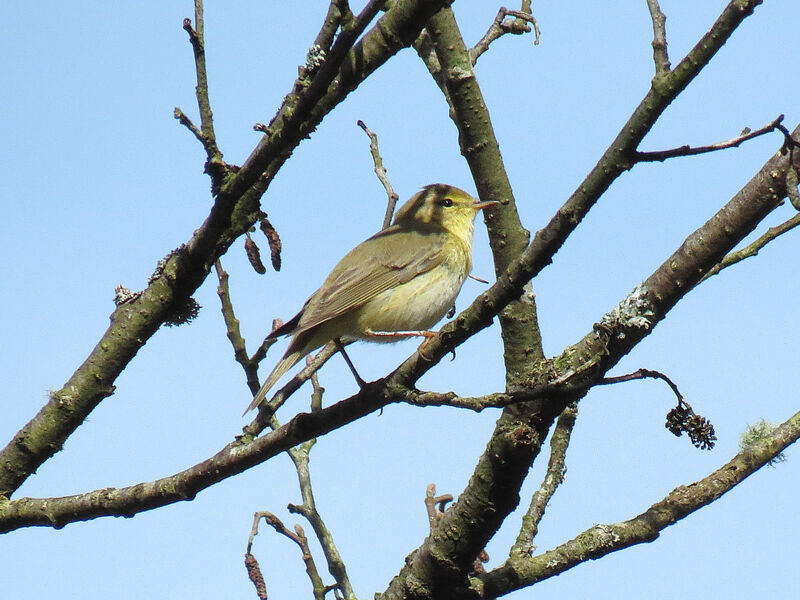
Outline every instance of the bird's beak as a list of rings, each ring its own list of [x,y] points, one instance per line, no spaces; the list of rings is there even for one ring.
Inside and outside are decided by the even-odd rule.
[[[471,206],[476,210],[481,210],[487,207],[500,204],[500,202],[495,200],[485,201],[479,201],[475,200],[477,201]]]

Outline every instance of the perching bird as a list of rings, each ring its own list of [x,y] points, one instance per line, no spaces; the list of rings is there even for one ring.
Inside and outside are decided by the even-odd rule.
[[[462,190],[445,184],[433,184],[425,187],[405,203],[397,212],[391,225],[355,247],[337,264],[321,286],[308,300],[296,316],[270,334],[269,338],[291,334],[293,337],[285,354],[273,369],[245,412],[256,408],[283,374],[309,353],[330,341],[351,338],[380,342],[391,342],[410,337],[431,334],[427,330],[435,324],[453,307],[455,299],[471,270],[474,219],[479,210],[499,202],[495,201],[480,202]]]

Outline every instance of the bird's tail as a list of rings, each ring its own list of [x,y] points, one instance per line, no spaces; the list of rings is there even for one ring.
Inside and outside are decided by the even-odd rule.
[[[243,414],[243,415],[259,406],[265,398],[269,391],[281,377],[301,359],[308,352],[296,351],[291,352],[287,352],[274,368],[265,381]]]

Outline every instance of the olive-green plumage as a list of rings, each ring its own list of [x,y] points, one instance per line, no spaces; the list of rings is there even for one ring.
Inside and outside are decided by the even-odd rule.
[[[275,367],[248,407],[248,411],[258,406],[278,379],[308,353],[337,338],[352,338],[381,342],[391,342],[427,330],[439,321],[454,304],[455,299],[470,272],[474,218],[479,210],[496,202],[479,202],[461,189],[442,184],[433,184],[422,189],[397,211],[391,226],[379,232],[354,248],[337,264],[321,286],[308,300],[295,317],[271,333],[269,337],[292,334],[293,338],[285,354]],[[399,332],[396,336],[386,335],[390,332]]]

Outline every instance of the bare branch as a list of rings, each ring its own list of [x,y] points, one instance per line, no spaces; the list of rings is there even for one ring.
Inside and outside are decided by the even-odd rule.
[[[771,461],[800,437],[800,411],[768,435],[735,455],[729,462],[706,477],[687,486],[678,487],[643,513],[627,521],[608,525],[596,525],[554,549],[533,557],[518,555],[511,557],[501,566],[487,574],[481,582],[483,597],[494,598],[522,588],[559,574],[579,564],[637,544],[652,542],[659,536],[661,531],[721,497],[759,469]]]
[[[216,259],[228,250],[232,242],[249,229],[253,221],[248,218],[231,218],[236,215],[255,214],[259,199],[274,176],[303,138],[310,135],[328,113],[365,79],[401,49],[410,45],[419,34],[427,17],[441,7],[445,0],[402,0],[395,3],[341,60],[338,85],[327,88],[304,102],[309,109],[283,122],[288,128],[277,127],[273,135],[260,143],[242,167],[220,188],[207,217],[194,231],[188,240],[164,259],[159,276],[153,278],[135,301],[119,305],[110,317],[110,325],[81,365],[33,418],[18,431],[0,453],[0,494],[9,497],[46,461],[62,448],[64,443],[102,401],[113,393],[115,380],[170,315],[175,307],[193,294],[207,277]]]
[[[785,116],[780,114],[776,119],[758,130],[752,131],[747,128],[738,136],[732,139],[704,146],[694,147],[687,145],[667,150],[648,152],[634,152],[634,160],[637,162],[646,162],[663,161],[669,158],[696,155],[736,147],[749,140],[769,133],[778,129]]]
[[[269,402],[263,402],[259,407],[258,413],[253,421],[243,430],[246,436],[257,436],[269,425],[274,414],[300,387],[304,383],[338,351],[335,342],[330,342],[314,355],[310,363],[293,376],[288,382],[273,395]]]
[[[506,34],[521,35],[530,32],[532,24],[534,32],[534,45],[538,45],[540,41],[540,30],[537,22],[531,13],[531,0],[524,0],[520,11],[510,10],[504,7],[500,8],[493,22],[479,42],[468,51],[473,66],[482,54],[487,51],[491,43]],[[514,17],[514,19],[505,20],[507,17]]]
[[[714,427],[708,419],[697,414],[679,391],[676,384],[663,373],[647,369],[639,369],[633,373],[621,376],[601,378],[596,385],[606,385],[648,378],[661,379],[667,383],[677,398],[678,404],[667,413],[665,427],[676,436],[679,437],[685,432],[695,447],[709,450],[713,448],[717,439]]]
[[[314,370],[311,376],[312,389],[310,410],[313,412],[317,411],[322,408],[322,399],[325,389],[319,382],[318,371]],[[305,360],[306,366],[311,367],[313,366],[313,357],[306,355]]]
[[[223,268],[219,259],[215,263],[215,269],[218,279],[218,285],[217,292],[221,302],[221,310],[226,327],[227,334],[234,351],[234,358],[242,367],[245,373],[247,384],[253,394],[260,386],[257,372],[259,363],[249,358],[246,349],[246,343],[241,333],[239,320],[236,318],[230,297],[229,282],[229,275]],[[270,342],[275,343],[273,338]]]
[[[222,160],[222,154],[217,145],[213,123],[213,116],[210,104],[205,55],[203,5],[202,0],[195,0],[195,22],[193,27],[190,19],[186,18],[183,22],[183,28],[188,32],[194,55],[196,76],[196,95],[201,122],[199,141],[203,144],[207,157],[206,169],[212,177],[216,186],[220,185],[225,166]],[[182,123],[186,124],[179,116],[179,109],[175,109],[175,115]]]
[[[432,531],[443,515],[446,504],[453,501],[454,497],[450,494],[445,494],[440,496],[436,496],[436,485],[432,483],[427,486],[425,499],[424,501],[428,518],[430,531]]]
[[[311,47],[317,46],[325,52],[329,52],[337,31],[340,26],[345,27],[349,26],[355,18],[349,7],[347,0],[332,0],[329,5],[328,12],[320,29]]]
[[[355,600],[356,597],[345,566],[332,535],[317,508],[313,492],[309,466],[310,452],[316,441],[313,437],[296,448],[289,449],[288,453],[295,466],[303,504],[297,505],[289,504],[288,508],[290,512],[303,515],[310,523],[323,550],[329,571],[336,581],[336,586],[342,593],[346,600]],[[313,386],[311,410],[317,413],[321,408],[321,400],[324,390],[319,384],[315,371],[311,377]],[[311,366],[313,361],[307,356],[307,365]]]
[[[800,224],[800,213],[794,215],[782,224],[769,228],[766,232],[753,242],[741,249],[728,254],[716,265],[709,270],[704,276],[701,282],[717,274],[722,270],[735,264],[747,258],[756,256],[763,247],[780,236],[792,230]]]
[[[181,108],[175,106],[174,113],[174,118],[176,119],[183,125],[202,143],[204,143],[203,133],[200,130],[182,110]]]
[[[396,204],[399,198],[397,193],[394,190],[386,174],[386,170],[383,165],[383,161],[379,152],[377,135],[368,128],[362,120],[358,120],[357,125],[363,129],[370,139],[370,150],[374,164],[374,170],[379,180],[383,185],[387,194],[388,198],[387,206],[382,226],[382,230],[386,228],[390,225]]]
[[[660,8],[658,0],[646,0],[651,17],[654,34],[652,45],[656,77],[670,72],[670,64],[668,55],[666,35],[665,27],[666,17]]]
[[[522,520],[522,524],[516,540],[510,550],[510,556],[520,555],[530,556],[535,548],[532,541],[538,532],[538,526],[544,516],[546,508],[555,492],[562,482],[566,473],[565,457],[578,412],[578,405],[574,403],[566,407],[559,417],[552,434],[550,443],[551,451],[546,474],[540,488],[533,494],[530,505]]]
[[[611,377],[605,377],[599,380],[595,385],[610,385],[618,383],[650,378],[660,379],[667,383],[679,401],[683,401],[684,397],[679,391],[676,384],[668,377],[664,374],[657,371],[646,369],[639,369],[632,373],[624,375]]]
[[[295,531],[289,530],[277,516],[267,511],[260,511],[255,513],[254,520],[247,546],[246,559],[248,574],[259,592],[264,584],[260,569],[254,574],[249,563],[255,562],[255,568],[258,564],[251,552],[254,538],[258,533],[258,525],[262,518],[277,532],[293,541],[300,547],[302,559],[306,566],[306,571],[312,584],[313,593],[316,600],[323,600],[327,589],[322,580],[317,569],[306,537],[303,530],[299,525],[295,525]],[[266,598],[266,590],[264,589],[264,598]]]

